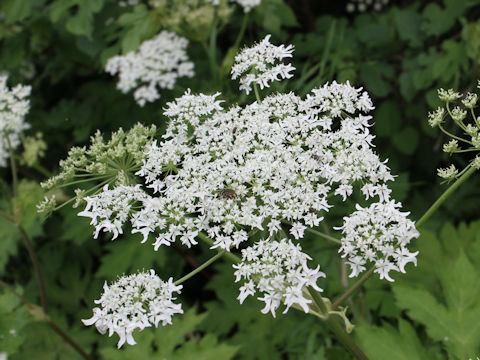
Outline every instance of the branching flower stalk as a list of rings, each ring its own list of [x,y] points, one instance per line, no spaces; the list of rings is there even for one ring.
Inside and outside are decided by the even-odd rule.
[[[258,299],[264,303],[263,312],[276,316],[280,308],[284,313],[292,307],[324,319],[357,358],[365,358],[332,315],[340,316],[348,329],[352,328],[343,309],[336,311],[327,300],[315,301],[307,288],[322,292],[317,280],[326,276],[300,245],[306,231],[315,231],[336,200],[345,201],[356,192],[371,206],[361,207],[344,219],[343,238],[323,237],[340,245],[340,253],[351,270],[351,277],[360,275],[371,262],[380,277],[392,281],[389,271],[405,272],[405,264],[416,263],[416,253],[409,252],[408,244],[419,235],[407,213],[400,211],[401,205],[390,198],[389,182],[395,180],[385,162],[374,152],[369,113],[374,107],[367,93],[350,85],[333,82],[312,90],[304,99],[293,93],[276,93],[262,98],[259,92],[275,81],[291,78],[295,69],[287,60],[292,57],[293,45],[272,45],[269,35],[260,42],[240,51],[232,68],[232,78],[239,79],[241,91],[255,91],[256,101],[246,105],[225,107],[220,94],[194,94],[189,90],[165,107],[164,114],[169,120],[165,134],[159,138],[148,128],[137,125],[133,133],[116,132],[106,141],[100,133],[93,137],[89,148],[73,148],[68,159],[61,163],[62,173],[43,184],[48,190],[66,184],[83,186],[93,179],[100,183],[90,189],[76,189],[76,204],[87,204],[79,215],[91,218],[95,238],[103,232],[111,234],[113,240],[123,233],[124,225],[129,222],[133,233],[141,233],[143,243],[153,241],[153,250],[179,242],[190,249],[201,240],[218,253],[189,274],[178,280],[163,281],[153,271],[124,276],[105,288],[91,319],[84,320],[86,325],[95,325],[100,333],[119,334],[119,346],[135,343],[132,332],[146,327],[170,324],[174,314],[183,313],[181,305],[173,302],[185,281],[221,257],[227,257],[234,262],[235,282],[242,282],[237,300],[260,293]],[[263,231],[264,237],[252,242],[252,234]],[[240,260],[232,251],[242,248]],[[48,199],[41,208],[49,209]]]

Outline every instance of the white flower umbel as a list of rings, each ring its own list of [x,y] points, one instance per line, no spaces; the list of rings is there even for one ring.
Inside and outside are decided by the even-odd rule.
[[[27,98],[30,94],[31,90],[31,86],[18,85],[10,89],[7,86],[8,75],[0,75],[0,167],[7,167],[7,161],[10,155],[9,150],[9,143],[12,150],[18,147],[20,143],[20,132],[30,127],[30,125],[24,121],[30,107],[30,103]]]
[[[118,235],[123,233],[122,226],[130,217],[131,206],[137,202],[145,201],[149,197],[140,187],[140,185],[132,186],[128,186],[120,185],[113,189],[109,189],[107,184],[100,193],[92,196],[88,196],[84,198],[87,204],[84,210],[77,215],[87,217],[92,219],[90,224],[95,226],[94,238],[98,237],[100,231],[109,232],[113,233],[113,241]]]
[[[373,108],[367,94],[346,84],[342,85],[333,83],[316,90],[304,100],[293,94],[276,94],[247,106],[223,109],[216,95],[193,95],[189,92],[169,105],[165,112],[171,119],[163,140],[146,147],[144,166],[138,173],[155,193],[132,218],[133,231],[142,233],[145,241],[150,233],[156,233],[155,248],[179,240],[187,246],[196,245],[195,236],[203,230],[214,240],[214,246],[228,250],[248,240],[247,231],[267,227],[271,236],[278,232],[281,220],[292,224],[290,231],[295,238],[302,238],[306,228],[317,226],[330,206],[326,198],[334,194],[344,199],[352,195],[354,183],[364,183],[363,193],[367,199],[376,196],[381,200],[388,197],[390,191],[384,183],[393,179],[388,168],[372,150],[372,136],[368,130],[370,117],[360,114]],[[352,115],[341,120],[341,113],[347,113]]]
[[[283,46],[285,45],[275,46],[269,42],[271,35],[267,35],[261,42],[251,47],[243,49],[239,54],[235,56],[235,62],[231,71],[232,79],[236,79],[240,76],[240,90],[244,90],[248,95],[252,89],[252,84],[258,84],[261,89],[268,87],[270,82],[292,77],[291,71],[296,69],[290,64],[284,64],[280,62],[284,59],[292,57],[293,45]]]
[[[250,12],[253,8],[258,6],[261,4],[261,0],[231,0],[231,1],[236,3],[241,6],[244,10],[245,14],[246,13]]]
[[[173,314],[182,314],[181,304],[174,303],[174,293],[180,293],[182,285],[175,286],[172,277],[166,282],[162,281],[155,273],[153,269],[149,271],[121,277],[115,282],[109,286],[105,283],[102,297],[94,302],[101,306],[93,308],[93,317],[82,321],[87,326],[95,324],[98,331],[103,335],[108,329],[110,337],[116,332],[120,338],[117,345],[119,349],[126,341],[130,346],[136,344],[132,334],[135,329],[142,330],[153,325],[157,327],[160,322],[164,325],[171,324]]]
[[[137,52],[130,52],[123,56],[115,56],[109,59],[106,65],[105,71],[113,75],[119,73],[119,81],[116,86],[124,93],[128,93],[131,89],[136,89],[134,93],[135,99],[140,106],[144,106],[148,102],[152,102],[158,99],[160,95],[157,88],[166,89],[173,89],[178,77],[191,77],[195,74],[193,70],[194,64],[189,60],[186,50],[188,44],[188,40],[173,33],[167,31],[163,31],[152,39],[143,42]]]
[[[376,263],[374,272],[379,274],[380,278],[394,281],[389,275],[389,271],[393,270],[405,273],[405,265],[410,262],[416,264],[416,256],[418,252],[412,253],[408,251],[407,246],[413,238],[418,238],[419,234],[415,227],[415,223],[407,218],[410,213],[398,211],[402,204],[392,200],[371,204],[367,209],[357,205],[357,210],[349,216],[344,218],[344,225],[336,229],[342,230],[343,235],[341,248],[339,250],[343,258],[347,258],[347,263],[352,271],[349,277],[355,277],[365,270],[368,262]]]
[[[284,303],[286,307],[283,313],[287,312],[292,305],[297,304],[308,314],[309,310],[308,306],[312,301],[304,296],[302,289],[309,286],[320,292],[324,290],[317,286],[317,279],[326,275],[319,270],[319,266],[312,270],[308,266],[306,261],[312,259],[301,251],[301,247],[284,239],[278,242],[266,240],[258,242],[242,251],[242,260],[239,264],[233,265],[235,269],[236,283],[245,279],[245,283],[240,289],[240,294],[238,298],[241,304],[249,295],[253,295],[258,291],[264,295],[258,299],[266,303],[261,313],[271,312],[273,316],[280,305]]]

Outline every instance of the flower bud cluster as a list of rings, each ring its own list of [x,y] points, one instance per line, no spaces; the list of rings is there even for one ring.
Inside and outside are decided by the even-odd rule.
[[[319,266],[313,270],[308,267],[307,261],[312,259],[302,251],[300,245],[293,244],[290,240],[283,239],[280,241],[262,240],[247,248],[242,250],[242,261],[238,264],[232,266],[236,269],[234,281],[238,282],[243,279],[245,283],[240,289],[238,300],[242,303],[249,296],[258,292],[262,293],[263,297],[257,298],[265,303],[262,313],[271,312],[274,317],[275,312],[283,303],[286,307],[283,313],[287,312],[290,307],[295,304],[302,308],[305,313],[309,312],[309,304],[313,301],[305,297],[304,288],[309,286],[320,292],[324,290],[317,286],[317,279],[326,275],[319,270]]]
[[[82,320],[85,325],[89,326],[94,324],[99,332],[104,335],[108,329],[109,337],[115,333],[119,335],[118,349],[126,342],[130,345],[136,344],[132,334],[134,330],[153,326],[157,327],[160,322],[164,325],[171,324],[173,314],[183,314],[181,304],[174,303],[174,293],[180,293],[182,285],[175,286],[171,277],[166,283],[156,275],[154,270],[121,277],[109,287],[105,282],[103,295],[94,302],[100,306],[93,309],[93,315],[90,319]]]
[[[135,88],[134,97],[140,106],[144,106],[148,102],[152,102],[158,99],[160,95],[157,88],[166,89],[173,89],[176,82],[179,77],[193,77],[194,73],[193,69],[195,64],[189,60],[186,50],[188,44],[188,40],[168,31],[163,31],[152,39],[143,42],[137,52],[130,52],[122,56],[115,56],[109,59],[104,70],[112,75],[119,74],[119,80],[117,86],[124,94]]]
[[[344,218],[344,225],[338,228],[343,234],[342,245],[339,251],[346,260],[352,271],[349,277],[355,277],[365,270],[367,262],[373,262],[376,268],[374,272],[378,273],[381,279],[385,279],[389,281],[394,281],[389,274],[391,270],[405,273],[405,265],[410,262],[416,263],[416,256],[418,252],[410,253],[407,246],[413,238],[418,238],[419,234],[415,227],[415,223],[407,218],[410,213],[398,211],[402,204],[391,200],[371,204],[368,208],[364,208],[357,204],[355,212],[349,216]]]
[[[121,128],[112,134],[109,140],[105,140],[100,130],[91,138],[90,147],[72,147],[69,151],[68,158],[60,162],[60,173],[41,184],[45,189],[51,189],[61,184],[67,183],[77,177],[84,177],[88,176],[97,178],[100,176],[108,179],[108,183],[119,184],[126,184],[129,173],[135,172],[140,168],[144,154],[145,146],[151,142],[156,133],[156,127],[153,125],[147,127],[137,123],[133,128],[126,132]]]
[[[30,128],[30,125],[24,121],[30,107],[30,101],[26,98],[30,95],[31,87],[20,84],[10,89],[7,85],[8,75],[0,75],[0,167],[7,167],[7,161],[10,156],[10,152],[17,148],[20,143],[20,133],[24,130]]]
[[[428,122],[431,127],[437,127],[446,135],[452,139],[447,143],[443,145],[443,151],[450,154],[457,153],[463,153],[476,152],[480,151],[480,120],[476,115],[474,110],[478,100],[478,95],[474,93],[468,93],[464,95],[451,89],[438,89],[438,95],[440,100],[446,103],[445,107],[439,107],[428,115]],[[454,165],[443,169],[438,168],[438,175],[442,178],[448,181],[454,180],[460,176],[469,168],[474,165],[474,161],[478,158],[476,156],[467,166],[466,168],[459,172]],[[443,122],[447,114],[458,128],[463,134],[457,136],[457,130],[452,130],[448,128],[448,124]],[[464,107],[456,106],[452,107],[451,105],[460,100]],[[469,121],[467,117],[469,113],[472,119]]]

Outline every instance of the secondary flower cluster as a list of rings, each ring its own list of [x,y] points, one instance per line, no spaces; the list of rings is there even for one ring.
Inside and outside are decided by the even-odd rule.
[[[148,102],[152,102],[158,99],[160,95],[157,88],[168,89],[173,89],[176,82],[179,77],[193,77],[194,73],[194,64],[190,61],[186,52],[186,48],[188,45],[188,40],[168,31],[163,31],[151,40],[144,41],[137,52],[130,52],[122,56],[115,56],[109,59],[106,65],[105,71],[113,75],[119,73],[119,81],[116,86],[124,93],[128,93],[131,89],[136,89],[134,93],[134,98],[140,106],[144,106]]]
[[[119,349],[126,341],[130,346],[136,344],[132,334],[135,329],[142,330],[153,325],[157,327],[160,322],[164,325],[170,324],[173,314],[182,314],[181,304],[174,303],[174,293],[180,293],[181,285],[176,286],[171,278],[165,283],[155,274],[154,269],[150,271],[121,277],[109,287],[105,282],[103,295],[95,303],[101,306],[93,308],[93,315],[91,319],[82,320],[85,325],[89,326],[94,324],[99,332],[104,335],[108,329],[110,337],[116,332],[120,338],[117,345]]]
[[[404,266],[411,261],[416,265],[416,256],[418,252],[410,253],[407,246],[413,238],[418,238],[419,234],[413,222],[407,218],[409,212],[400,212],[401,204],[389,199],[389,201],[375,203],[366,208],[357,205],[357,211],[344,219],[344,224],[337,230],[342,230],[343,236],[340,251],[343,258],[347,258],[347,263],[352,269],[350,277],[357,276],[366,269],[365,265],[369,262],[375,262],[375,272],[379,274],[381,279],[385,278],[389,281],[395,281],[388,275],[391,270],[405,272]]]
[[[480,120],[476,115],[474,109],[478,101],[478,95],[474,93],[469,92],[463,95],[451,89],[439,89],[438,92],[439,99],[445,103],[445,107],[440,107],[428,114],[428,122],[431,127],[437,127],[445,134],[452,139],[443,145],[443,151],[450,154],[472,152],[480,152]],[[438,168],[438,175],[445,180],[450,181],[459,177],[471,167],[480,168],[480,156],[477,155],[460,173],[453,164],[446,168]],[[445,119],[448,115],[451,118],[454,124],[459,127],[464,136],[453,135],[445,126]],[[461,99],[462,106],[451,106]],[[472,120],[468,121],[467,115],[471,116]],[[480,80],[478,86],[480,89]]]
[[[24,121],[30,107],[30,103],[27,98],[30,94],[31,90],[31,86],[25,86],[20,84],[10,89],[7,85],[8,75],[0,75],[0,167],[7,167],[7,161],[10,155],[10,150],[16,149],[20,143],[20,132],[30,127],[30,125]]]
[[[233,265],[237,282],[243,279],[247,282],[240,288],[239,300],[241,304],[248,296],[253,295],[258,291],[264,294],[258,299],[266,303],[262,313],[271,312],[274,317],[276,309],[283,303],[286,307],[283,313],[287,312],[292,305],[296,304],[303,309],[305,313],[309,313],[309,305],[312,301],[304,296],[302,289],[309,286],[320,292],[324,291],[317,286],[317,279],[326,275],[318,269],[320,268],[310,269],[307,265],[307,261],[312,259],[302,251],[300,245],[295,245],[290,241],[284,239],[280,241],[263,240],[258,242],[242,251],[242,261],[237,265]]]
[[[270,35],[267,35],[261,42],[251,47],[243,49],[239,54],[235,56],[235,62],[232,68],[231,72],[233,80],[240,77],[240,90],[244,90],[248,95],[252,89],[252,84],[258,84],[260,88],[269,87],[269,82],[293,77],[289,72],[296,69],[290,64],[277,63],[286,58],[292,57],[293,45],[283,46],[285,45],[275,46],[269,42]]]

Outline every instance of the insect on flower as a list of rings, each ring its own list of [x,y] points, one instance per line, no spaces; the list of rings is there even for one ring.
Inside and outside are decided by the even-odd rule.
[[[226,199],[233,199],[237,198],[237,193],[232,189],[225,188],[218,191],[218,197]]]

